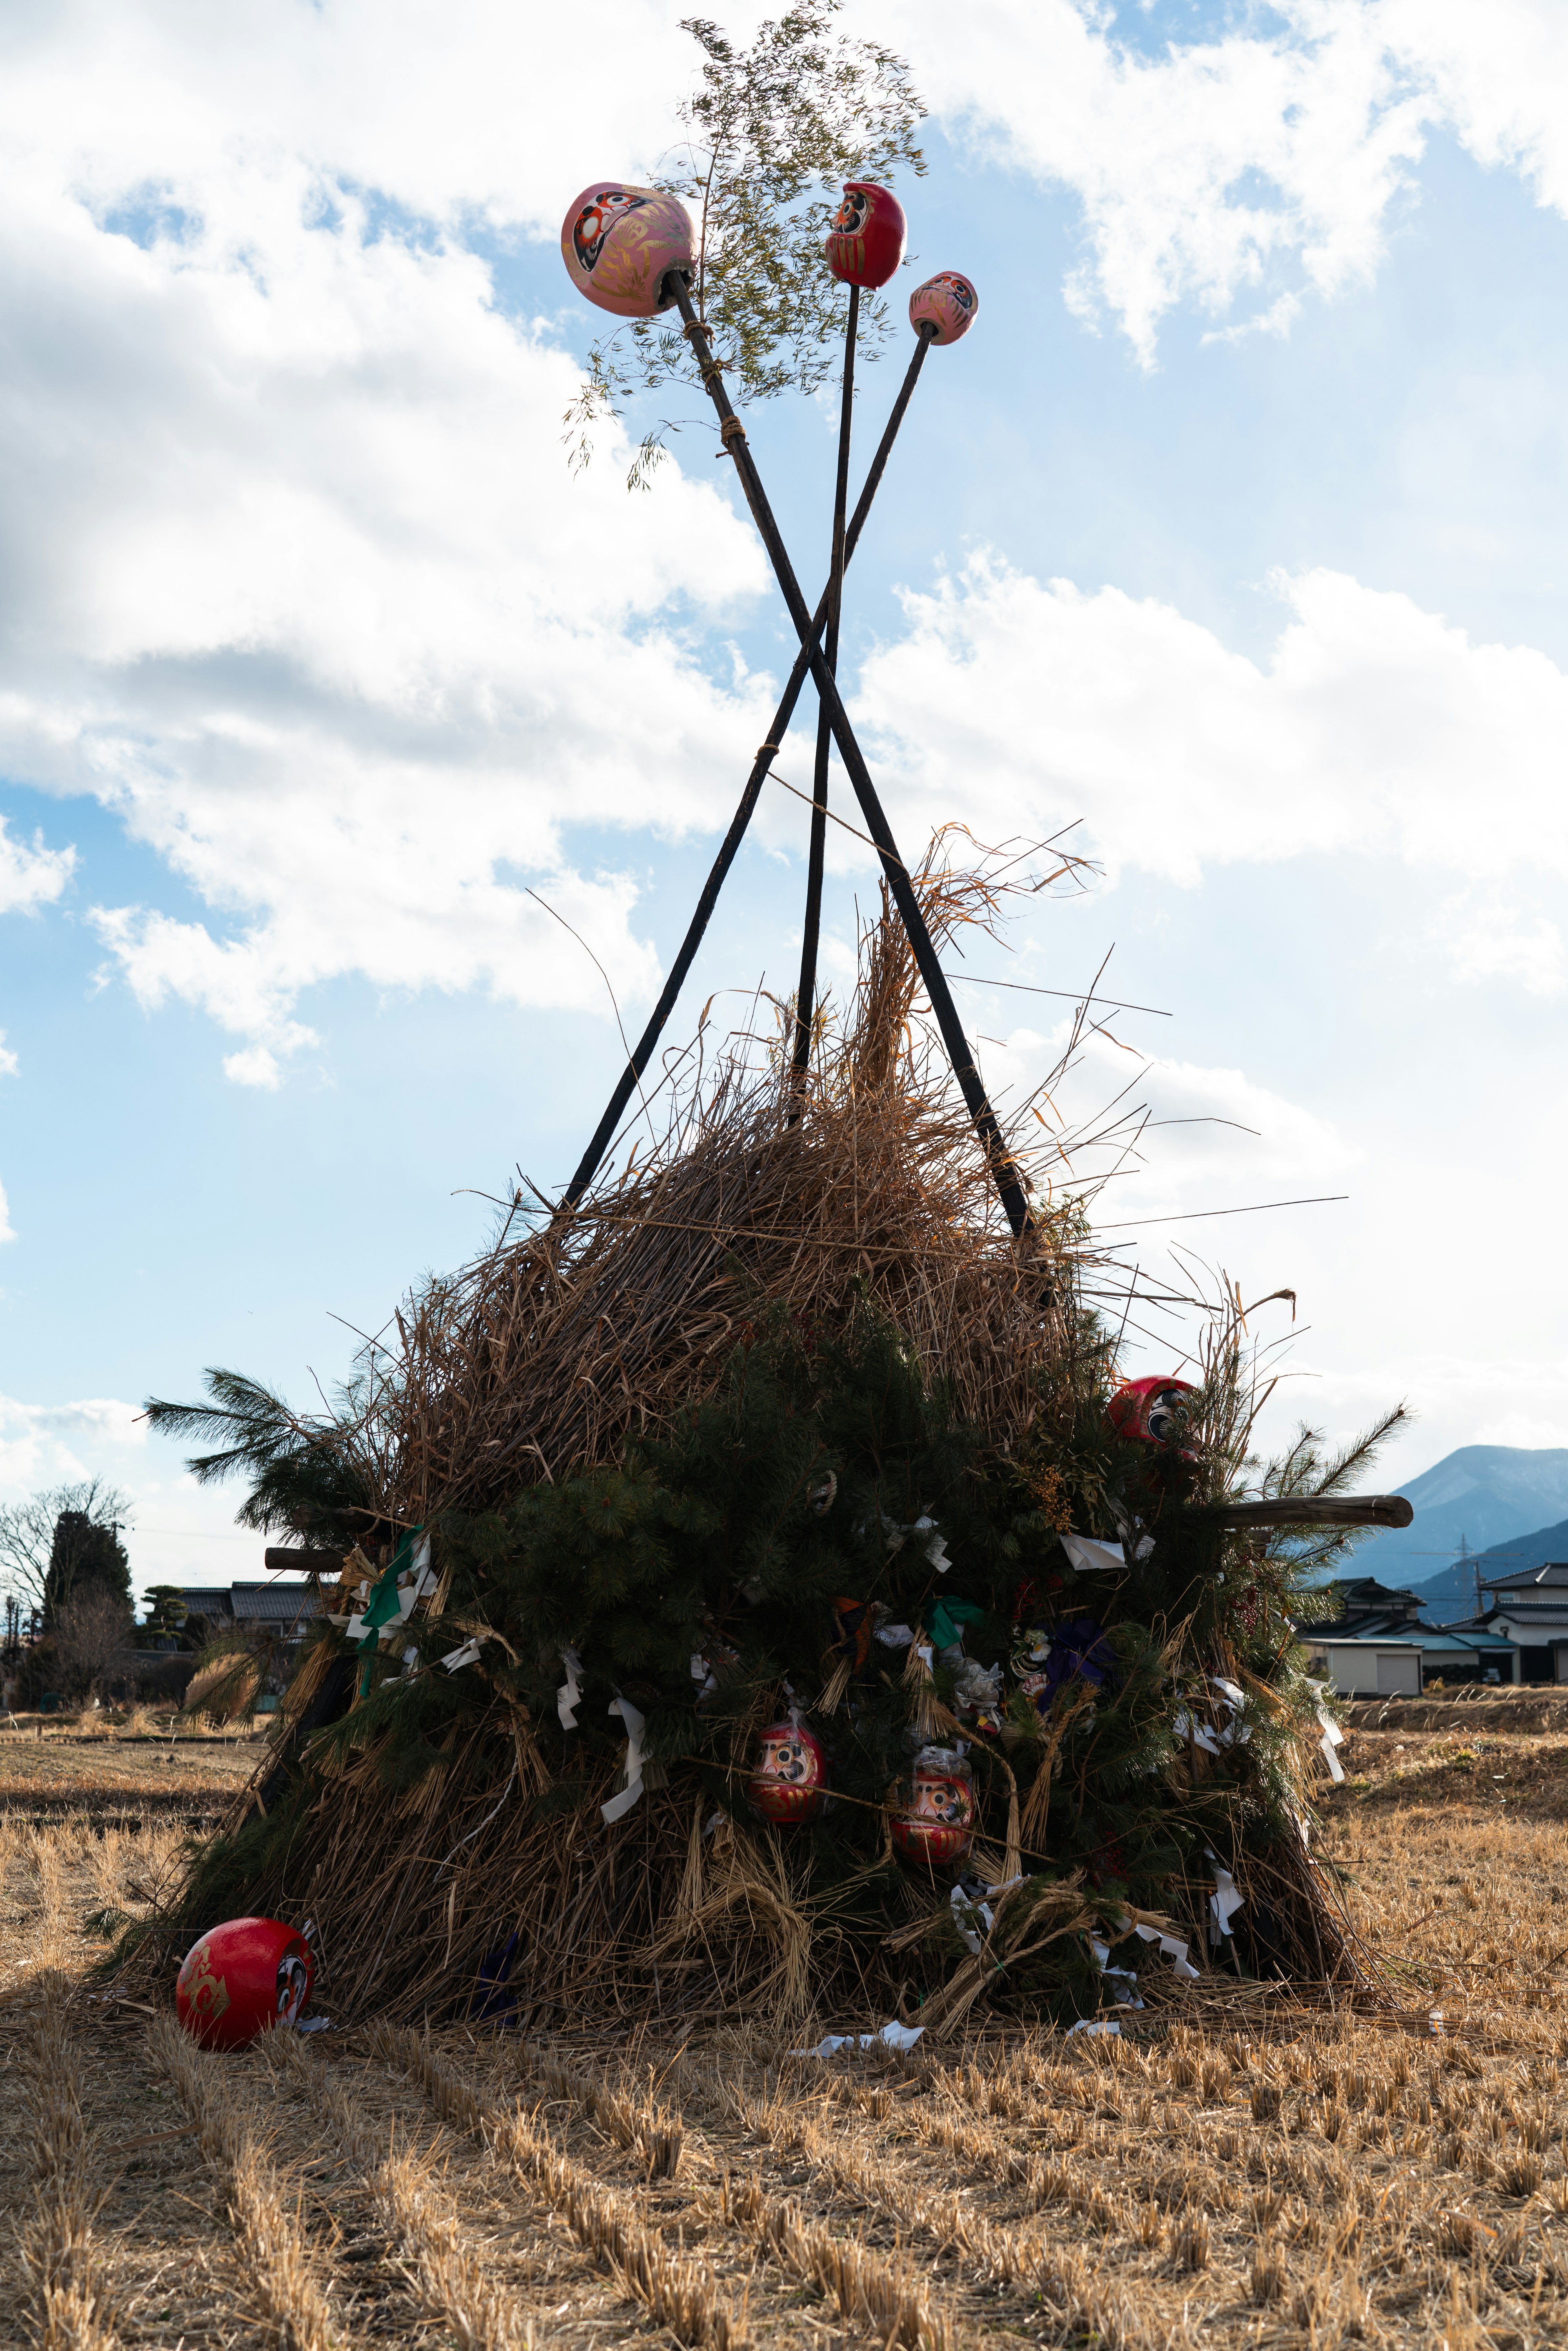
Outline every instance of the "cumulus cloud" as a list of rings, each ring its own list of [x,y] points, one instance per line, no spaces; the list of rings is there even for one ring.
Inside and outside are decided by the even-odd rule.
[[[1069,187],[1082,204],[1088,256],[1066,281],[1068,303],[1088,320],[1109,311],[1146,365],[1153,362],[1161,319],[1187,301],[1218,318],[1247,305],[1239,330],[1282,331],[1297,313],[1302,289],[1329,298],[1370,277],[1384,254],[1390,216],[1436,128],[1451,131],[1479,161],[1523,172],[1542,202],[1568,212],[1568,24],[1556,0],[1500,0],[1481,10],[1469,0],[1280,0],[1247,29],[1161,39],[1158,10],[1103,5],[1100,0],[1028,0],[969,14],[961,42],[951,38],[951,12],[930,0],[895,0],[890,23],[907,43],[932,103],[977,145],[1042,182]]]
[[[1370,852],[1487,878],[1568,874],[1568,814],[1561,789],[1561,745],[1568,737],[1568,675],[1536,650],[1480,643],[1401,594],[1374,590],[1342,574],[1317,569],[1275,582],[1288,617],[1267,664],[1255,663],[1164,602],[1038,580],[981,555],[929,593],[906,595],[907,634],[874,653],[863,671],[856,712],[876,737],[884,765],[931,822],[940,821],[952,772],[964,772],[977,829],[1047,833],[1077,816],[1112,872],[1131,866],[1189,885],[1213,864],[1319,853]],[[1539,969],[1546,948],[1532,933],[1523,954]]]
[[[101,1468],[103,1450],[141,1447],[145,1441],[146,1426],[139,1418],[139,1408],[117,1399],[91,1398],[55,1405],[37,1405],[0,1395],[0,1492],[13,1494],[89,1476]]]
[[[237,10],[221,42],[192,42],[185,12],[152,5],[110,12],[98,39],[69,8],[14,45],[0,175],[0,293],[9,315],[10,471],[0,485],[0,754],[9,773],[57,791],[92,791],[190,884],[207,913],[194,921],[148,906],[99,905],[91,919],[140,999],[197,1002],[240,1042],[225,1065],[238,1083],[266,1083],[313,1038],[294,1009],[304,988],[351,971],[386,987],[485,987],[536,1005],[601,1005],[604,982],[528,891],[529,884],[591,941],[619,992],[645,996],[656,966],[631,926],[636,891],[618,872],[574,870],[562,828],[709,825],[763,715],[759,684],[712,682],[701,661],[708,632],[765,585],[761,553],[712,483],[666,467],[648,497],[628,499],[613,437],[586,477],[567,473],[559,432],[578,373],[548,322],[511,321],[496,306],[489,266],[463,242],[477,220],[532,232],[581,176],[580,142],[627,152],[640,60],[666,89],[685,78],[673,26],[630,8],[612,92],[574,121],[538,102],[537,40],[500,9],[402,9],[402,35],[364,9]],[[58,894],[72,854],[0,842],[0,897]]]
[[[0,814],[0,914],[35,911],[59,899],[74,870],[77,855],[73,848],[51,850],[37,834],[30,847],[11,838],[5,817]]]

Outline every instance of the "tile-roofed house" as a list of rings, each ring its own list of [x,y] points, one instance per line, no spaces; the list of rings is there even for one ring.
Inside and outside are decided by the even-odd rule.
[[[1473,1617],[1448,1629],[1462,1635],[1478,1631],[1506,1638],[1516,1645],[1519,1661],[1515,1677],[1525,1682],[1568,1682],[1568,1562],[1556,1562],[1487,1580],[1483,1588],[1489,1595],[1488,1604]]]

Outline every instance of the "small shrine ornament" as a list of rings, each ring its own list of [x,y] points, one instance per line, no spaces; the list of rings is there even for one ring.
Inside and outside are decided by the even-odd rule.
[[[894,1845],[905,1858],[941,1866],[963,1857],[972,1843],[975,1810],[972,1771],[958,1750],[927,1745],[915,1755],[906,1803],[893,1817],[891,1827]]]
[[[910,323],[917,333],[924,328],[931,329],[931,340],[941,345],[954,342],[968,330],[978,310],[977,294],[973,283],[957,272],[940,272],[917,286],[909,301]]]
[[[1194,1384],[1172,1377],[1145,1377],[1123,1384],[1113,1394],[1107,1407],[1107,1416],[1115,1433],[1124,1439],[1163,1446],[1180,1434],[1186,1421],[1186,1400],[1197,1393]]]
[[[694,265],[694,228],[688,213],[676,197],[614,180],[590,183],[569,208],[561,230],[561,253],[568,273],[580,293],[598,307],[622,318],[650,318],[671,306],[675,298],[671,277],[690,278]]]
[[[904,210],[890,191],[873,183],[845,183],[841,202],[823,245],[830,271],[841,282],[870,290],[882,287],[894,277],[903,259],[906,242],[906,221]]]
[[[826,1755],[818,1739],[797,1719],[777,1722],[762,1730],[759,1756],[747,1787],[751,1803],[764,1817],[779,1824],[798,1824],[812,1819],[821,1811],[826,1791]]]
[[[264,2031],[294,2025],[309,1992],[314,1962],[308,1943],[298,1930],[270,1917],[247,1917],[225,1922],[201,1937],[186,1956],[176,1980],[176,2014],[183,2028],[210,2049],[233,2049],[244,2046]]]

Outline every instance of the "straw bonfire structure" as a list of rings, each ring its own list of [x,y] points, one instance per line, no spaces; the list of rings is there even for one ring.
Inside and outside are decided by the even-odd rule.
[[[528,2024],[893,2014],[951,2032],[975,2011],[1080,2016],[1134,1996],[1155,2005],[1273,1980],[1343,1999],[1381,1984],[1310,1854],[1312,1782],[1332,1769],[1332,1741],[1290,1635],[1294,1591],[1342,1537],[1279,1522],[1324,1517],[1363,1457],[1323,1462],[1309,1439],[1266,1474],[1249,1457],[1253,1396],[1239,1300],[1210,1314],[1203,1377],[1161,1440],[1118,1435],[1106,1413],[1117,1373],[1082,1197],[1032,1176],[1033,1222],[1016,1238],[998,1211],[994,1173],[934,1040],[907,935],[883,899],[843,1019],[821,1014],[804,1092],[777,1037],[735,1039],[706,1065],[702,1033],[634,1115],[650,1144],[570,1213],[541,1215],[519,1234],[523,1194],[481,1259],[413,1298],[335,1413],[301,1420],[232,1375],[215,1375],[211,1406],[152,1408],[165,1426],[219,1437],[197,1472],[252,1471],[248,1523],[289,1529],[316,1556],[329,1614],[311,1637],[265,1761],[235,1818],[199,1855],[135,1966],[162,1974],[193,1933],[240,1911],[315,1920],[333,2014],[516,2019]],[[995,925],[1000,899],[985,859],[956,872],[940,839],[916,879],[933,937]],[[758,1776],[764,1730],[780,1726],[794,1782]]]

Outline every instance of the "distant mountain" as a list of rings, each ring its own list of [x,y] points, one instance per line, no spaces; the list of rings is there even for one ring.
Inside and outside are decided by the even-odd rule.
[[[1422,1581],[1411,1581],[1407,1586],[1422,1599],[1428,1621],[1438,1623],[1474,1613],[1478,1565],[1483,1583],[1512,1572],[1525,1573],[1551,1562],[1568,1562],[1568,1519],[1530,1533],[1515,1536],[1479,1553],[1475,1561],[1457,1564]]]
[[[1412,1502],[1415,1518],[1407,1529],[1375,1531],[1358,1545],[1344,1573],[1416,1590],[1427,1602],[1429,1621],[1469,1612],[1474,1602],[1474,1570],[1456,1572],[1452,1563],[1463,1539],[1475,1551],[1510,1552],[1482,1572],[1494,1574],[1527,1561],[1511,1555],[1515,1542],[1547,1544],[1534,1561],[1568,1555],[1560,1537],[1568,1519],[1568,1449],[1472,1446],[1458,1449],[1398,1489]]]

